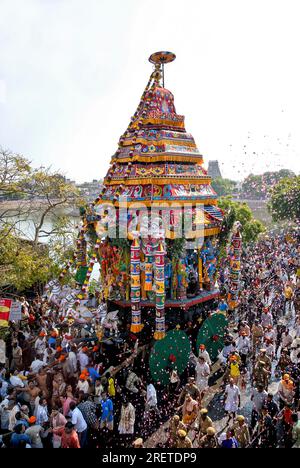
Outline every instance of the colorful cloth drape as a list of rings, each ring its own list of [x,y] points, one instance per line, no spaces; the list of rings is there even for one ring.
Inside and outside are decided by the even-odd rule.
[[[234,309],[238,306],[240,286],[241,255],[242,251],[242,238],[239,227],[237,227],[232,237],[231,247],[232,255],[230,261],[230,286],[228,302],[230,309]]]
[[[145,291],[152,291],[152,258],[150,255],[146,255],[145,258]]]
[[[163,339],[165,336],[165,313],[164,309],[165,305],[165,289],[164,266],[164,259],[165,253],[164,248],[162,242],[160,242],[156,251],[155,256],[155,275],[156,297],[156,312],[155,329],[154,338],[157,340]]]
[[[140,303],[141,297],[140,262],[140,244],[138,239],[134,237],[131,247],[131,263],[130,267],[131,279],[131,305],[132,313],[131,330],[133,333],[137,333],[141,331],[142,327],[141,320],[141,310]]]

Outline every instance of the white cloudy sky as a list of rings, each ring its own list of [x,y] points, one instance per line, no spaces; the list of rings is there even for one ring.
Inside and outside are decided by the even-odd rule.
[[[152,52],[159,50],[171,50],[177,55],[176,61],[166,67],[166,86],[174,93],[177,112],[186,115],[186,128],[193,134],[206,162],[210,159],[219,159],[224,176],[239,178],[250,172],[258,173],[265,170],[274,170],[287,167],[299,173],[300,166],[300,82],[299,51],[300,37],[298,0],[185,0],[15,0],[0,0],[0,145],[25,155],[37,165],[50,165],[79,181],[103,177],[120,135],[126,127],[137,105],[152,68],[147,59]]]

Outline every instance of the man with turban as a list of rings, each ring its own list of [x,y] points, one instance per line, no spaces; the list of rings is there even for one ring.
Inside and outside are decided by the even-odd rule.
[[[187,449],[192,448],[192,443],[188,436],[186,431],[182,429],[179,429],[177,432],[177,439],[175,444],[175,448],[182,449]]]
[[[279,383],[278,388],[279,401],[280,409],[282,409],[286,404],[291,405],[292,405],[294,400],[295,390],[294,382],[290,379],[290,375],[288,374],[284,374],[282,379]]]

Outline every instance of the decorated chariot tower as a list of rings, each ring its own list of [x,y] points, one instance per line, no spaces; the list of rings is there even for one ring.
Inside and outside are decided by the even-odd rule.
[[[165,337],[165,310],[180,307],[186,310],[190,307],[216,297],[218,292],[215,286],[217,269],[217,238],[221,228],[223,214],[217,203],[217,196],[211,185],[211,180],[203,166],[203,159],[191,134],[186,131],[184,117],[176,112],[173,94],[164,87],[164,65],[173,61],[176,55],[169,52],[157,52],[148,59],[154,67],[139,104],[124,134],[120,137],[117,150],[113,156],[100,194],[84,213],[83,225],[78,238],[79,259],[77,277],[81,287],[79,299],[84,298],[88,290],[89,279],[95,262],[99,262],[104,299],[131,310],[131,330],[138,334],[143,327],[141,309],[155,306],[155,338],[159,340]],[[87,237],[94,242],[85,243]]]

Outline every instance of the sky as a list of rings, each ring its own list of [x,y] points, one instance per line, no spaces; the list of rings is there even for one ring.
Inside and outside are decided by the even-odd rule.
[[[137,106],[152,69],[148,59],[151,53],[160,50],[168,50],[176,53],[176,60],[165,67],[165,86],[173,92],[177,112],[186,116],[186,129],[193,134],[206,166],[209,160],[218,159],[223,177],[241,179],[248,174],[288,168],[300,173],[300,76],[299,53],[300,35],[299,20],[300,4],[298,0],[188,0],[184,2],[176,0],[0,0],[0,147],[25,155],[36,167],[41,165],[62,171],[66,176],[79,182],[102,178],[106,174],[111,156],[116,150],[119,137],[126,128]]]

